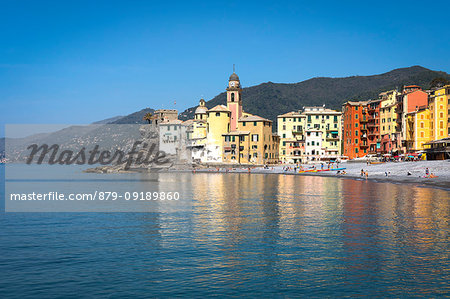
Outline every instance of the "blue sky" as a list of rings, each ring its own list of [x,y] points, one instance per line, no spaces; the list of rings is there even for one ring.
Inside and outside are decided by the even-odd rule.
[[[179,111],[197,104],[202,95],[207,100],[224,91],[233,63],[244,87],[267,82],[297,82],[317,76],[333,76],[368,75],[386,72],[394,68],[420,65],[432,69],[450,72],[450,23],[447,16],[450,6],[448,1],[421,2],[407,1],[372,2],[362,1],[257,1],[253,2],[235,1],[218,2],[206,1],[71,1],[0,1],[0,123],[87,123],[117,115],[125,115],[146,107],[157,108],[173,108],[174,100]]]

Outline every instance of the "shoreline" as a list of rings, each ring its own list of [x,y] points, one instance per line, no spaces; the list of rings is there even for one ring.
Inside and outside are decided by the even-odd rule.
[[[374,182],[400,184],[407,183],[422,187],[428,187],[437,188],[450,191],[450,161],[421,161],[417,162],[397,162],[399,163],[389,162],[384,164],[370,165],[366,165],[366,163],[340,163],[338,166],[346,168],[346,174],[338,174],[335,170],[316,172],[309,172],[299,173],[292,170],[283,171],[283,167],[294,167],[289,165],[279,166],[270,166],[267,170],[261,167],[251,168],[250,173],[247,167],[240,167],[233,170],[226,171],[227,167],[207,168],[194,170],[168,170],[168,172],[216,173],[229,174],[239,173],[240,174],[269,174],[298,175],[344,178],[358,180],[362,181],[369,180]],[[424,177],[425,173],[425,168],[429,168],[431,172],[438,176],[434,178],[428,178]],[[362,169],[369,172],[368,178],[361,177],[359,172]],[[423,169],[423,176],[416,168]],[[410,176],[406,175],[408,171],[412,174]],[[385,175],[385,172],[389,172],[388,176]],[[397,168],[401,168],[402,174]]]

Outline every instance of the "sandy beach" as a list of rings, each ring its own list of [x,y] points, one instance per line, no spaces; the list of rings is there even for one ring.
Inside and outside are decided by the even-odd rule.
[[[344,162],[339,164],[339,168],[345,168],[346,174],[339,174],[334,170],[328,171],[299,173],[293,169],[294,165],[282,165],[270,166],[266,169],[262,167],[251,168],[250,173],[259,174],[275,174],[298,175],[326,176],[367,180],[361,176],[361,170],[369,172],[367,179],[381,182],[404,183],[411,183],[442,188],[450,190],[450,160],[442,161],[428,161],[406,162],[388,162],[381,164],[372,164],[349,162]],[[224,166],[215,168],[199,169],[195,171],[201,173],[217,172],[222,173],[249,173],[248,167],[241,167],[231,168]],[[314,166],[318,169],[321,169],[321,163],[316,164],[307,164],[302,165],[303,169],[309,169]],[[425,177],[426,168],[428,168],[430,173],[437,177],[429,178]],[[328,168],[327,164],[324,164],[324,169]],[[292,168],[285,171],[286,167]]]

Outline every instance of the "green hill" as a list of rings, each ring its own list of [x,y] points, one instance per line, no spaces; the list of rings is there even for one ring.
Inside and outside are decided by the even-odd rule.
[[[415,84],[421,86],[425,89],[429,88],[430,82],[434,79],[440,77],[450,80],[450,75],[444,72],[434,71],[418,66],[396,69],[389,72],[377,75],[367,76],[356,76],[340,78],[335,78],[319,77],[296,83],[288,84],[267,82],[256,86],[244,88],[242,92],[244,111],[270,119],[275,122],[278,115],[291,111],[298,110],[305,106],[321,106],[325,104],[327,108],[340,110],[343,103],[349,100],[364,100],[376,98],[380,92],[397,88],[407,85]],[[223,92],[207,102],[206,107],[211,108],[219,104],[226,104],[226,93]],[[196,106],[188,109],[180,114],[180,119],[184,120],[193,118]]]

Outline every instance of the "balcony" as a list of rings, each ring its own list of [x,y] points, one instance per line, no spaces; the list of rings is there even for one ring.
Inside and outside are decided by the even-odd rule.
[[[366,117],[362,117],[364,118],[360,119],[360,123],[367,123],[369,120],[370,119]]]
[[[326,137],[326,141],[339,141],[339,137]]]
[[[361,143],[360,146],[362,148],[368,148],[369,147],[368,143]]]

